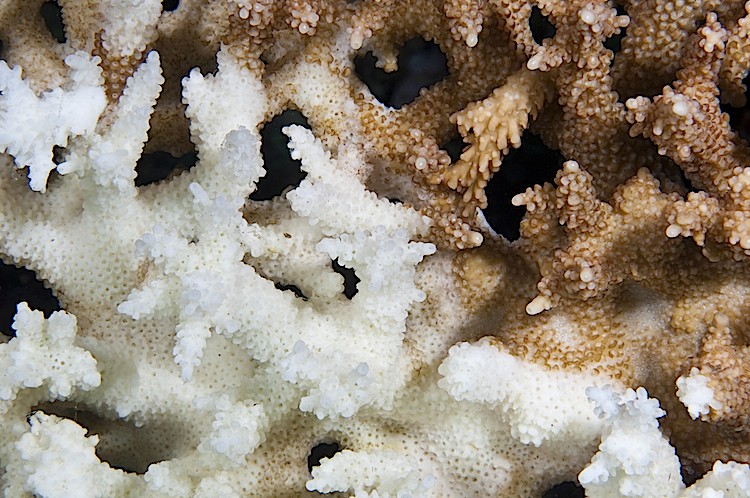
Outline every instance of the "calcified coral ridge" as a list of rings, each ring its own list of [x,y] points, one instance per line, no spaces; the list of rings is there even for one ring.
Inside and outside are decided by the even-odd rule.
[[[0,255],[5,263],[32,270],[54,293],[63,308],[47,317],[22,301],[0,348],[0,476],[4,496],[290,497],[321,494],[363,497],[540,497],[563,482],[590,497],[750,497],[750,272],[750,152],[742,116],[750,58],[750,2],[685,0],[600,1],[432,0],[234,0],[161,2],[153,0],[59,1],[65,36],[52,37],[40,12],[50,2],[1,0],[0,10]],[[358,76],[354,59],[371,51],[384,71],[396,71],[400,46],[419,37],[440,47],[449,73],[399,109],[382,104]],[[552,182],[539,181],[511,199],[526,211],[516,241],[495,232],[484,217],[495,200],[488,186],[531,133],[566,160]],[[289,108],[303,113],[311,127],[287,126],[283,131],[306,177],[270,200],[253,200],[253,192],[281,167],[261,153],[261,129]],[[136,166],[156,150],[180,156],[196,151],[194,167],[136,187]],[[355,271],[358,287],[346,296],[338,266]],[[453,160],[445,145],[460,136],[465,146]],[[535,18],[549,24],[546,38],[534,31]],[[529,161],[513,168],[540,169]]]

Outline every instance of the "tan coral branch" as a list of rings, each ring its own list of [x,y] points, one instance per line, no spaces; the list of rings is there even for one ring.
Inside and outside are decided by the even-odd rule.
[[[527,215],[521,226],[525,244],[538,261],[542,277],[537,285],[538,295],[525,307],[528,314],[535,315],[556,306],[562,298],[588,299],[601,295],[627,279],[639,281],[658,271],[653,261],[675,258],[679,251],[677,243],[663,243],[663,229],[666,210],[676,198],[661,193],[659,183],[645,168],[616,191],[611,205],[597,199],[591,176],[574,161],[567,161],[555,180],[557,188],[529,189],[513,198],[513,205],[526,205]],[[537,244],[537,239],[546,242],[547,253],[542,253],[532,247]],[[557,244],[551,262],[549,258],[549,241]],[[622,245],[622,241],[639,239],[639,245]],[[564,234],[551,228],[556,222],[563,226]]]
[[[750,421],[750,347],[742,342],[732,329],[729,318],[725,314],[717,313],[702,342],[700,352],[694,360],[689,375],[678,378],[678,395],[691,411],[691,415],[713,423],[729,427],[736,431],[747,432]]]
[[[649,138],[658,146],[660,154],[669,156],[680,166],[696,188],[704,189],[705,193],[691,195],[687,201],[676,201],[669,217],[668,237],[691,236],[700,245],[705,246],[704,252],[711,260],[719,257],[715,243],[728,248],[735,259],[750,255],[750,224],[747,220],[750,212],[750,170],[746,166],[750,161],[750,147],[730,128],[729,117],[720,110],[718,88],[719,72],[727,38],[727,33],[713,13],[708,15],[706,23],[693,37],[683,61],[683,69],[677,72],[678,79],[651,102],[648,98],[640,97],[627,100],[628,120],[632,125],[630,132],[633,136],[641,134]],[[706,245],[706,238],[713,243],[710,247]]]
[[[750,2],[746,2],[744,6],[747,15],[737,20],[729,31],[726,46],[726,55],[721,68],[720,77],[720,85],[722,89],[722,100],[735,107],[743,107],[746,103],[745,91],[747,86],[742,82],[750,68]]]
[[[512,75],[503,86],[496,88],[490,96],[481,101],[471,103],[463,110],[450,116],[451,121],[457,125],[459,131],[469,144],[457,162],[442,174],[441,180],[453,189],[463,192],[463,199],[466,203],[474,199],[481,208],[487,207],[487,199],[484,190],[493,174],[499,170],[503,157],[512,147],[517,148],[521,145],[521,136],[530,123],[537,115],[542,106],[554,96],[554,89],[551,80],[545,73],[530,71],[524,67]]]

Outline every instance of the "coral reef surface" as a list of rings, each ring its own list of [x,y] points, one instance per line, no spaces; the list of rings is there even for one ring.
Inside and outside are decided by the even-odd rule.
[[[320,495],[366,497],[750,497],[750,132],[745,79],[750,68],[750,2],[712,0],[0,0],[0,241],[2,310],[8,311],[0,342],[0,486],[5,497],[291,497]],[[30,288],[38,281],[51,291],[46,300]]]

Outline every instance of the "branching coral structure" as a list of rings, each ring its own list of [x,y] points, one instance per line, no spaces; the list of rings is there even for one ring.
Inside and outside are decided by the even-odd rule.
[[[744,79],[750,70],[750,2],[702,0],[179,0],[114,0],[84,1],[0,0],[0,256],[5,264],[28,269],[54,293],[62,309],[47,316],[22,301],[0,344],[0,487],[6,497],[289,497],[321,495],[364,497],[516,497],[570,496],[682,498],[750,496],[750,160]],[[415,38],[440,50],[448,72],[399,108],[380,101],[360,70],[366,55],[386,74],[400,69],[399,48]],[[289,125],[281,129],[301,178],[267,195],[268,182],[285,179],[280,159],[267,153],[269,124],[288,110],[300,112],[309,126]],[[492,184],[516,167],[533,179],[501,204]],[[517,240],[495,230],[490,220],[524,209]],[[550,152],[540,163],[514,160],[532,135]],[[167,156],[195,158],[192,167],[155,174]],[[51,35],[49,11],[59,14],[62,32]],[[552,152],[561,158],[556,173],[539,179],[533,172],[557,167]],[[464,151],[449,152],[458,139]]]

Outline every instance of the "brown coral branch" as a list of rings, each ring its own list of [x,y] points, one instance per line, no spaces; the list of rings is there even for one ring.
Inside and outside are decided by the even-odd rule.
[[[706,396],[704,410],[701,414],[701,419],[724,426],[737,432],[748,432],[750,420],[750,347],[741,340],[738,334],[732,331],[729,318],[725,314],[717,313],[702,342],[700,351],[692,363],[692,367],[687,378],[691,379],[695,382],[705,382]],[[678,386],[687,387],[684,375],[678,382]]]
[[[661,239],[666,210],[676,196],[667,196],[660,191],[658,182],[646,169],[642,169],[615,193],[612,205],[599,200],[592,183],[593,178],[576,163],[570,160],[557,175],[555,191],[551,187],[531,189],[513,198],[514,205],[526,205],[527,215],[522,224],[522,234],[525,244],[538,261],[542,277],[537,285],[538,295],[525,307],[528,314],[535,315],[558,304],[563,297],[586,300],[602,294],[627,279],[638,281],[645,279],[656,271],[652,261],[675,258],[678,248],[676,243],[664,244]],[[550,262],[549,255],[534,249],[541,241],[548,252],[551,244],[556,248]],[[650,249],[647,253],[639,246],[622,245],[622,241],[636,239]],[[557,221],[562,227],[562,231],[554,229]]]
[[[457,162],[441,175],[441,180],[453,189],[463,193],[464,203],[475,199],[479,207],[484,208],[488,205],[484,190],[492,175],[499,170],[503,157],[512,147],[517,148],[521,145],[521,136],[531,120],[535,119],[541,107],[554,96],[554,87],[546,73],[535,72],[522,68],[511,76],[504,85],[494,90],[490,96],[482,101],[469,104],[465,109],[451,116],[451,122],[456,123],[461,134],[469,144]]]
[[[676,81],[651,101],[643,96],[628,100],[628,120],[632,125],[630,135],[643,134],[658,146],[660,154],[669,156],[681,167],[694,186],[703,189],[707,192],[689,196],[687,201],[676,201],[669,218],[668,237],[690,236],[700,245],[705,246],[707,240],[728,247],[736,259],[750,253],[750,224],[747,220],[750,209],[750,170],[745,167],[750,161],[750,147],[730,128],[728,116],[719,108],[719,72],[728,35],[714,14],[709,14],[705,25],[692,38]],[[717,248],[706,246],[704,252],[711,260],[718,257]]]
[[[720,72],[720,86],[722,90],[722,100],[735,107],[743,107],[746,103],[745,91],[746,87],[743,81],[750,67],[750,3],[745,3],[745,9],[746,15],[730,25],[726,25],[728,32],[725,55]]]
[[[482,32],[484,19],[489,13],[489,7],[486,0],[481,0],[473,2],[464,0],[446,0],[443,7],[449,23],[451,34],[455,40],[464,40],[468,46],[472,47],[477,45],[479,34]]]

